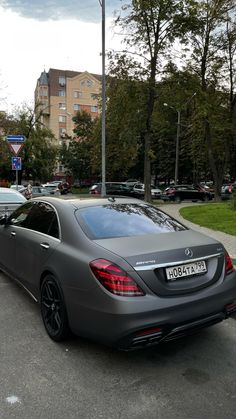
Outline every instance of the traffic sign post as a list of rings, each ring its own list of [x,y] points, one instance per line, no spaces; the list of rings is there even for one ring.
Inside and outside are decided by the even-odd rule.
[[[12,170],[17,170],[15,171],[21,170],[22,166],[21,161],[21,157],[12,157]]]
[[[16,157],[12,157],[12,170],[15,170],[16,172],[16,186],[18,190],[18,171],[21,170],[22,170],[22,166],[21,157],[18,157],[17,155],[20,151],[24,145],[25,140],[25,136],[23,135],[8,135],[4,138],[6,139],[11,150],[12,150]]]
[[[12,170],[15,170],[16,172],[16,187],[18,191],[18,171],[22,169],[22,166],[21,157],[12,157]]]
[[[8,135],[5,137],[8,142],[19,143],[24,143],[25,141],[25,136],[23,135]]]
[[[19,152],[20,152],[24,145],[23,143],[21,144],[12,143],[8,143],[11,150],[15,155],[16,156],[17,156]]]

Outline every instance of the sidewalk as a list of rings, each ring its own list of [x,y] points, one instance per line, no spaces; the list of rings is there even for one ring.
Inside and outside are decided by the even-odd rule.
[[[211,237],[221,242],[224,246],[228,252],[232,259],[234,264],[236,265],[236,237],[219,231],[212,230],[208,228],[199,226],[199,225],[191,223],[191,222],[184,219],[179,213],[180,208],[188,206],[194,204],[190,203],[180,204],[165,204],[160,206],[160,209],[172,216],[188,227],[196,231],[198,231]]]

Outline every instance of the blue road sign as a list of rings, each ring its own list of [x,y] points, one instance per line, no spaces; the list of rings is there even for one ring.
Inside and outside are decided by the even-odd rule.
[[[12,157],[12,170],[21,170],[22,168],[21,157]]]
[[[25,136],[23,135],[7,135],[6,138],[7,141],[10,142],[19,142],[21,143],[25,141]]]

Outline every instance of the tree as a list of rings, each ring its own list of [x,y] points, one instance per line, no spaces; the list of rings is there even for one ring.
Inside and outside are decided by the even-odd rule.
[[[94,132],[94,128],[97,121],[92,119],[91,115],[85,111],[78,111],[72,119],[75,125],[73,132],[74,132],[75,136],[74,138],[70,139],[68,147],[67,147],[66,143],[63,144],[60,151],[60,159],[67,171],[67,173],[73,175],[74,179],[75,178],[80,180],[91,177],[91,151],[92,143]]]
[[[229,16],[236,8],[234,0],[201,0],[194,3],[192,7],[194,11],[195,19],[195,24],[191,31],[190,45],[191,53],[191,59],[189,65],[189,70],[194,72],[200,77],[201,83],[201,87],[198,96],[198,111],[196,117],[196,128],[204,140],[208,152],[209,162],[214,179],[215,189],[215,198],[220,200],[220,194],[221,186],[227,163],[229,156],[229,139],[231,135],[232,122],[230,116],[228,94],[229,89],[225,81],[225,56],[224,54]],[[227,78],[232,77],[232,73],[227,72]]]
[[[20,134],[25,136],[26,140],[20,154],[22,158],[22,171],[19,171],[19,182],[21,183],[22,176],[27,179],[46,181],[50,177],[51,177],[54,170],[57,157],[57,148],[54,144],[55,139],[51,131],[43,126],[40,121],[41,119],[39,114],[37,114],[36,110],[26,106],[16,109],[13,116],[5,117],[4,123],[2,122],[5,135],[8,134]],[[9,155],[9,169],[8,178],[12,178],[10,159]]]
[[[116,20],[116,24],[123,30],[123,35],[128,32],[124,39],[127,49],[123,53],[123,62],[128,62],[131,75],[146,82],[146,99],[143,110],[145,117],[144,146],[145,151],[144,156],[144,169],[145,199],[151,201],[151,189],[150,191],[151,177],[152,145],[153,143],[152,118],[155,102],[157,98],[156,93],[157,76],[160,71],[163,57],[166,57],[168,48],[177,38],[183,37],[185,30],[186,23],[190,18],[184,10],[184,2],[172,0],[132,0],[131,4],[123,7],[124,16],[119,16]],[[119,75],[122,79],[123,68],[119,65],[120,61],[120,54],[116,54],[114,59],[117,64],[116,66],[112,65],[111,74]],[[130,64],[131,60],[126,57],[131,54],[139,57],[139,61],[133,61],[132,67]]]
[[[75,125],[73,131],[76,137],[81,140],[88,140],[92,137],[93,133],[94,126],[96,122],[96,120],[92,119],[91,115],[87,112],[83,110],[82,111],[78,111],[74,117],[72,119]]]

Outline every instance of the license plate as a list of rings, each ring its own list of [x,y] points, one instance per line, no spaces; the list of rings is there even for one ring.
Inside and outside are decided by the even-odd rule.
[[[166,268],[166,272],[167,278],[169,281],[173,281],[180,278],[197,275],[208,272],[207,271],[207,269],[205,261],[197,261],[197,262],[181,265],[176,266],[168,268]]]

